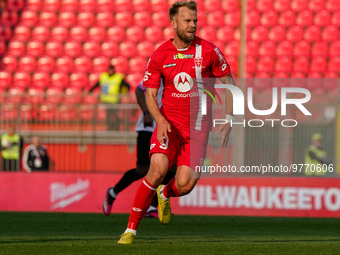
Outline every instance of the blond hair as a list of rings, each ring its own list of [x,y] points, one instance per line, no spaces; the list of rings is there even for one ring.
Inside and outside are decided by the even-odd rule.
[[[178,14],[180,6],[181,7],[187,7],[189,9],[197,12],[197,3],[194,1],[188,1],[190,2],[184,1],[179,1],[177,2],[176,2],[170,7],[169,12],[170,21],[173,20],[174,16],[177,14]]]

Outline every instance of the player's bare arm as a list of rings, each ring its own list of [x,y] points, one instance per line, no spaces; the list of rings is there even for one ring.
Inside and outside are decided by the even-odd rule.
[[[165,136],[168,141],[169,139],[168,134],[166,133],[171,132],[171,127],[170,125],[163,116],[159,109],[159,107],[157,99],[158,88],[147,88],[146,91],[146,101],[147,107],[150,113],[156,122],[157,124],[157,137],[158,141],[162,144],[164,144],[163,136],[164,138]]]
[[[144,127],[151,126],[152,128],[153,124],[153,120],[148,110],[146,103],[145,94],[143,90],[141,88],[137,87],[135,91],[136,96],[137,100],[138,103],[140,107],[143,112],[143,117]]]
[[[221,146],[226,147],[228,143],[230,133],[232,128],[229,122],[226,124],[222,125],[219,131],[219,135],[220,134],[222,133]],[[226,110],[226,114],[232,116],[233,110],[233,98],[231,93],[230,90],[226,89],[225,92],[225,98]],[[224,84],[228,84],[235,85],[235,83],[231,73],[226,76],[219,79]]]

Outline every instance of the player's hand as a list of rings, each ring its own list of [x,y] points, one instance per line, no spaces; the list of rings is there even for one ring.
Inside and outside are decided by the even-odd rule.
[[[168,132],[171,132],[171,126],[164,118],[158,123],[157,124],[157,138],[159,142],[163,145],[164,145],[164,141],[163,137],[165,137],[169,141]]]
[[[152,127],[153,125],[153,120],[150,114],[145,114],[143,118],[144,126],[144,128],[149,126]]]
[[[222,138],[221,143],[222,148],[223,146],[225,149],[228,143],[230,133],[232,128],[229,122],[226,124],[222,125],[218,133],[219,134],[223,133],[222,134]]]

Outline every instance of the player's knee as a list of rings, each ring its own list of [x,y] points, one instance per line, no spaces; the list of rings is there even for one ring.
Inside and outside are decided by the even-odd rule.
[[[178,189],[181,194],[185,195],[191,192],[195,186],[196,182],[188,181],[178,180],[176,183]]]

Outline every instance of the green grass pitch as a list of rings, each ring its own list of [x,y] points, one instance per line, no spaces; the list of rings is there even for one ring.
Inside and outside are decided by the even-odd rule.
[[[24,213],[0,212],[0,254],[23,254],[27,255],[54,254],[142,254],[146,255],[151,254],[157,255],[170,254],[209,254],[340,254],[340,219],[296,218],[230,217],[200,216],[184,216],[174,215],[169,225],[165,226],[161,225],[157,219],[144,219],[140,226],[137,237],[132,245],[121,245],[117,244],[120,234],[125,230],[128,218],[127,214],[113,214],[108,217],[98,214],[44,213]]]

